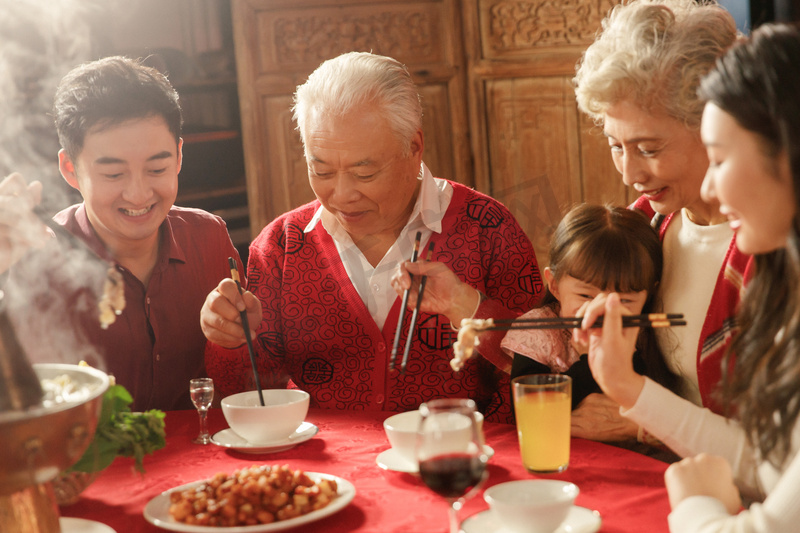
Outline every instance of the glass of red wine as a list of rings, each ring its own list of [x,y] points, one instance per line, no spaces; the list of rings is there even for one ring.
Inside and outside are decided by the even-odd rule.
[[[460,529],[457,513],[466,499],[475,493],[486,477],[486,464],[488,457],[484,451],[482,430],[476,422],[474,401],[467,399],[438,399],[423,403],[420,407],[421,420],[417,434],[416,456],[418,460],[421,479],[432,490],[446,499],[449,505],[449,515],[450,533],[458,533]]]

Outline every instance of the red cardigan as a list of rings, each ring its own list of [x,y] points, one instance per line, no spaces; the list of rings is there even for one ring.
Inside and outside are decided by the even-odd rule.
[[[722,377],[722,367],[725,354],[737,329],[735,322],[735,315],[747,281],[753,276],[755,265],[752,256],[743,253],[737,248],[734,235],[726,253],[709,306],[698,344],[697,369],[700,392],[704,406],[719,414],[723,414],[722,406],[714,393]],[[639,210],[652,219],[657,215],[643,195],[635,201],[631,208]],[[659,235],[662,241],[669,225],[674,218],[675,213],[666,216],[658,226]]]
[[[380,331],[347,275],[333,240],[319,223],[308,234],[303,231],[320,205],[316,200],[279,217],[267,226],[251,245],[248,269],[248,287],[262,302],[263,319],[256,336],[257,363],[263,388],[295,386],[311,393],[312,405],[323,408],[398,411],[416,409],[422,402],[439,397],[472,397],[488,420],[514,422],[508,396],[510,359],[499,347],[499,339],[482,340],[482,357],[473,358],[459,374],[449,368],[456,336],[445,316],[420,314],[405,374],[387,370],[400,306],[398,297]],[[442,233],[430,237],[435,247],[434,260],[447,264],[460,278],[487,296],[477,314],[482,317],[513,318],[537,305],[544,288],[531,243],[510,212],[496,200],[452,181],[454,193],[442,223]],[[207,369],[221,395],[254,388],[250,363],[245,348],[226,350],[209,342],[206,352]],[[411,313],[405,313],[403,332],[408,331]],[[401,353],[406,341],[404,332],[400,345]]]

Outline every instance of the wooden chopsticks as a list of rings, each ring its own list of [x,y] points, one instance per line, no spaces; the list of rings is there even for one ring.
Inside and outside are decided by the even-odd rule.
[[[516,319],[504,319],[492,320],[492,325],[475,328],[482,330],[538,329],[568,329],[581,328],[583,317],[553,317],[551,318]],[[638,315],[623,315],[622,320],[623,327],[646,327],[657,328],[687,325],[682,314],[670,313],[651,313]],[[602,327],[604,317],[600,316],[591,327],[596,328]]]

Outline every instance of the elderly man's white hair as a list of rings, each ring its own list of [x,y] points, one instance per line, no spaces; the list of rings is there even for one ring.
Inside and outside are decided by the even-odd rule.
[[[306,127],[308,118],[312,110],[327,115],[341,117],[368,104],[377,104],[388,121],[392,130],[401,142],[406,156],[410,151],[410,143],[413,136],[422,126],[422,109],[419,95],[407,69],[404,65],[392,58],[365,52],[349,52],[324,62],[311,74],[306,82],[298,87],[295,93],[293,111],[298,130],[305,146]]]

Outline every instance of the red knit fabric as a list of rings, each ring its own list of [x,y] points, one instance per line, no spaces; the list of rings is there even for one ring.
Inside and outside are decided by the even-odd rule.
[[[472,397],[488,420],[513,422],[508,395],[510,358],[499,349],[499,342],[482,341],[482,357],[473,358],[460,373],[454,373],[449,366],[456,335],[445,316],[420,314],[405,374],[387,370],[400,306],[398,297],[381,332],[346,274],[333,241],[320,223],[309,233],[302,232],[319,206],[317,200],[279,217],[265,228],[249,248],[248,287],[262,302],[263,320],[254,339],[262,387],[295,386],[311,393],[313,406],[336,409],[380,410],[399,411],[416,409],[420,403],[439,397]],[[435,249],[433,260],[447,264],[460,278],[487,296],[477,315],[511,319],[536,305],[544,288],[531,243],[509,211],[497,201],[453,181],[454,194],[442,223],[442,233],[430,237]],[[246,349],[227,350],[209,343],[206,352],[207,369],[221,395],[255,388]],[[404,349],[411,313],[405,313],[400,349]]]
[[[753,275],[755,266],[752,256],[742,253],[737,247],[733,236],[721,268],[701,332],[698,346],[697,369],[699,388],[704,406],[719,414],[724,414],[722,406],[715,392],[721,380],[723,359],[736,331],[735,316],[746,283]],[[651,219],[655,213],[644,195],[635,201],[630,207],[641,211]],[[669,225],[674,218],[674,213],[666,216],[659,228],[659,235],[662,241]]]

